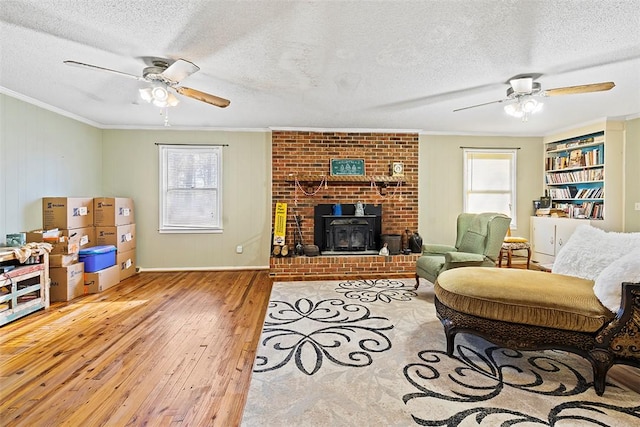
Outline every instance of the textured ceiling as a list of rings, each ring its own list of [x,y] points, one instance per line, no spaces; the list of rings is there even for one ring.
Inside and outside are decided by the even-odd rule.
[[[640,117],[640,0],[580,0],[300,1],[192,1],[50,0],[16,1],[0,0],[0,91],[62,111],[103,128],[163,128],[162,110],[140,100],[137,89],[146,83],[103,72],[67,66],[63,60],[75,60],[141,76],[146,57],[185,58],[201,68],[183,81],[184,85],[232,100],[225,110],[179,95],[181,103],[168,111],[172,128],[258,128],[279,127],[386,129],[414,129],[429,132],[507,135],[540,135],[605,118]],[[545,98],[544,110],[525,122],[506,116],[500,103],[454,112],[456,108],[504,99],[511,76],[537,72],[543,89],[608,81],[615,81],[616,88],[604,92]]]

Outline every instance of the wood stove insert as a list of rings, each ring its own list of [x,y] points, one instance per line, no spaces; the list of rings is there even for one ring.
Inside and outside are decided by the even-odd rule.
[[[314,222],[314,242],[320,249],[322,255],[349,255],[378,254],[381,229],[382,205],[366,205],[365,214],[356,216],[352,205],[343,205],[343,215],[331,215],[332,205],[317,205],[315,209]]]

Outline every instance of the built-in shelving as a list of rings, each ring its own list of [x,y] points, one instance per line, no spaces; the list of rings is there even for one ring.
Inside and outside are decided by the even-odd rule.
[[[605,139],[604,130],[562,140],[545,143],[545,182],[548,193],[552,200],[552,208],[564,211],[567,217],[601,220],[604,216],[604,173]]]
[[[565,216],[583,221],[592,221],[593,225],[610,231],[621,231],[623,227],[623,168],[624,136],[625,122],[607,120],[564,131],[543,138],[543,165],[544,189],[551,198],[551,213],[555,216]]]

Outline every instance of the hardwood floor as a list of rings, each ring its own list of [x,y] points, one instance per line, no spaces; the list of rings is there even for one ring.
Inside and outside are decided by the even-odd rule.
[[[141,273],[102,293],[85,296],[70,303],[54,303],[49,310],[38,312],[0,328],[0,424],[4,426],[98,426],[151,425],[232,426],[239,425],[250,379],[252,366],[271,287],[268,271],[236,271],[228,272]]]
[[[38,312],[0,328],[0,426],[167,426],[180,424],[186,426],[236,426],[240,423],[251,376],[252,365],[272,284],[267,271],[235,271],[225,272],[141,273],[100,294],[88,295],[69,303],[54,303],[49,310]],[[609,373],[640,393],[640,370],[616,366]]]

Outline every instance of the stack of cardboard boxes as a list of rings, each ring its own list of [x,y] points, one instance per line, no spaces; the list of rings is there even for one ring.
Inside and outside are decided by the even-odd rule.
[[[94,198],[94,217],[96,240],[96,245],[113,245],[116,249],[116,265],[118,273],[118,282],[132,276],[136,271],[136,237],[134,210],[133,200],[129,198],[103,198]],[[107,288],[95,289],[91,292],[98,292]],[[99,277],[89,278],[94,279],[99,283]],[[84,279],[87,283],[91,281]]]
[[[50,256],[50,298],[52,302],[61,301],[68,301],[86,293],[96,293],[111,287],[135,273],[135,229],[132,200],[127,198],[88,198],[48,197],[43,199],[43,229],[26,233],[26,242],[50,242],[54,246]],[[83,257],[94,256],[89,249],[101,245],[114,245],[117,250],[117,259],[114,265],[110,263],[108,267],[95,271],[85,272],[81,252],[89,252]]]
[[[43,198],[43,231],[28,232],[27,241],[44,241],[52,243],[53,248],[50,254],[50,301],[68,301],[84,294],[84,264],[78,261],[78,255],[81,247],[88,247],[95,244],[95,234],[93,224],[93,198],[86,198],[49,197],[51,198]]]

